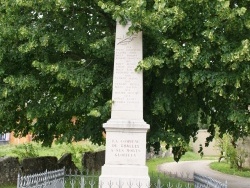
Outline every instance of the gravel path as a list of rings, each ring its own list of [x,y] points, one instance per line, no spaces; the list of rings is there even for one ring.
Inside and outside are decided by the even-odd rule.
[[[245,178],[233,175],[229,175],[221,173],[217,171],[210,169],[209,164],[213,161],[209,160],[204,160],[199,161],[186,161],[175,163],[177,162],[167,163],[158,166],[158,170],[162,172],[169,173],[177,173],[180,177],[182,173],[184,176],[188,174],[190,178],[193,178],[193,173],[195,172],[199,174],[207,176],[223,182],[227,181],[228,188],[250,188],[250,178]]]

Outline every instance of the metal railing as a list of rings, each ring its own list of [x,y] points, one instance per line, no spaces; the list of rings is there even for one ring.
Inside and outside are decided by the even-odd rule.
[[[121,182],[120,181],[118,185],[112,182],[109,182],[109,185],[105,185],[101,182],[99,183],[99,174],[92,173],[86,172],[85,173],[77,171],[69,171],[67,174],[64,168],[63,169],[52,171],[47,171],[43,173],[25,176],[18,175],[17,188],[99,188],[107,187],[110,188],[142,188],[141,183],[132,184]],[[182,173],[180,178],[188,182],[184,184],[182,183],[174,183],[163,181],[164,179],[158,177],[156,183],[152,184],[146,186],[146,188],[190,188],[194,186],[196,188],[227,188],[227,183],[222,183],[209,177],[204,176],[194,173],[194,180],[189,179],[189,175],[183,175]],[[178,178],[178,174],[172,174],[172,177]],[[171,177],[171,174],[164,174],[168,177]]]
[[[223,183],[210,177],[205,176],[195,173],[194,174],[194,187],[197,188],[227,188],[227,182]]]
[[[76,171],[69,170],[65,175],[65,179],[64,183],[65,183],[63,188],[98,188],[99,176],[100,176],[99,172],[91,171],[93,172],[88,171],[88,170],[84,172],[75,170]]]
[[[32,175],[22,176],[19,174],[18,173],[17,188],[60,188],[64,187],[64,182],[65,172],[65,168],[53,171],[46,171],[42,173]]]

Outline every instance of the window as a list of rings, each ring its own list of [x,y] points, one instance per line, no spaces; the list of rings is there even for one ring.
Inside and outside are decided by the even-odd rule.
[[[0,141],[6,141],[6,134],[0,134]]]

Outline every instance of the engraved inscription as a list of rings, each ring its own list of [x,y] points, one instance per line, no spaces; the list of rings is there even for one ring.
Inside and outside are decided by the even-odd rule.
[[[111,153],[116,157],[120,157],[129,158],[134,157],[136,158],[138,153],[142,152],[141,151],[140,147],[139,140],[127,139],[129,140],[119,140],[113,139],[111,145]]]
[[[113,94],[112,98],[116,105],[124,109],[127,105],[136,110],[134,107],[141,108],[142,100],[142,77],[141,73],[136,73],[135,69],[138,63],[142,58],[142,45],[136,40],[141,40],[138,34],[133,34],[135,35],[124,37],[117,37],[117,42],[115,52],[114,78],[113,83]],[[130,110],[129,108],[124,110]],[[140,110],[142,109],[137,109]]]

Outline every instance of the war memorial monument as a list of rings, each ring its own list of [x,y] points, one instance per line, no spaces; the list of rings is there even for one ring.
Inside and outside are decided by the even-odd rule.
[[[117,21],[116,28],[115,50],[114,65],[113,83],[112,98],[112,102],[111,119],[103,125],[106,131],[106,150],[105,163],[102,168],[101,175],[99,179],[99,187],[105,188],[116,187],[130,188],[137,187],[143,188],[150,187],[150,179],[148,173],[148,168],[146,165],[146,134],[149,126],[143,119],[143,76],[142,72],[135,71],[139,61],[141,61],[143,57],[142,44],[142,32],[135,33],[131,35],[128,35],[128,28],[132,25],[128,22],[125,26],[121,25]]]

